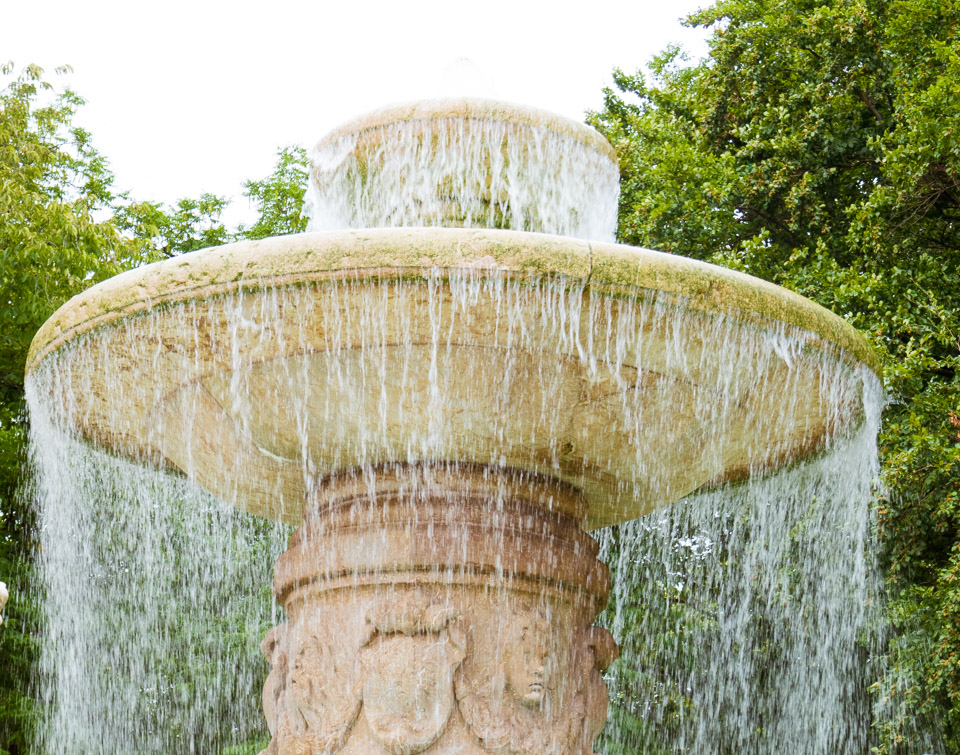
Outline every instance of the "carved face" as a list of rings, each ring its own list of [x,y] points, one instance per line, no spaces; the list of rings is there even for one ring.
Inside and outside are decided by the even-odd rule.
[[[330,636],[319,637],[309,634],[299,634],[300,642],[290,654],[284,698],[282,703],[283,713],[281,717],[287,723],[282,727],[293,736],[308,734],[319,742],[334,742],[339,740],[356,716],[360,708],[359,673],[354,653],[340,637],[336,640]]]
[[[544,626],[524,626],[519,641],[509,649],[506,655],[505,673],[508,688],[512,693],[525,707],[537,708],[542,705],[552,678],[554,662],[549,644],[549,635]]]
[[[325,648],[314,638],[310,638],[298,647],[290,665],[287,686],[287,706],[296,731],[303,731],[310,727],[315,696],[314,691],[315,685],[324,682],[324,670],[322,661]]]
[[[390,752],[404,755],[423,751],[436,741],[443,732],[454,706],[453,676],[464,656],[463,650],[454,645],[444,632],[412,635],[388,634],[375,638],[362,652],[362,661],[366,674],[363,690],[363,711],[374,735]]]

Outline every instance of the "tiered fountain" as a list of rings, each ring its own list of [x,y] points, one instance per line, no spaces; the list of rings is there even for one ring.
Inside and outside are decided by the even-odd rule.
[[[592,129],[537,111],[483,100],[427,102],[380,111],[343,127],[321,141],[312,156],[314,224],[329,230],[212,248],[128,272],[88,290],[59,309],[34,339],[27,368],[34,408],[45,406],[53,428],[119,456],[179,473],[239,509],[299,526],[275,566],[274,592],[288,619],[268,633],[262,647],[272,665],[262,696],[272,739],[267,753],[590,753],[607,716],[608,695],[601,673],[618,654],[609,631],[592,625],[609,598],[609,573],[587,531],[631,520],[689,495],[782,470],[850,435],[870,413],[862,395],[877,361],[867,342],[842,320],[789,291],[744,275],[690,260],[610,243],[616,214],[617,162],[611,147]]]

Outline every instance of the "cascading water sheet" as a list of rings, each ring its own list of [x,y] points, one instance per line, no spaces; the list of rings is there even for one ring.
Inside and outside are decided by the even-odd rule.
[[[39,694],[46,707],[34,751],[41,753],[213,753],[259,735],[263,727],[258,695],[266,672],[256,641],[277,619],[270,592],[271,563],[285,546],[288,528],[233,510],[184,478],[104,453],[64,436],[37,397],[35,384],[29,390],[31,408],[31,462],[39,472],[35,493],[41,499],[39,573],[45,599]]]
[[[603,739],[607,752],[680,753],[867,753],[871,747],[872,698],[869,691],[882,641],[882,582],[876,560],[872,503],[878,476],[876,438],[883,397],[877,378],[865,371],[858,375],[834,374],[833,380],[862,382],[865,421],[855,432],[834,438],[817,457],[776,474],[693,495],[646,517],[600,533],[602,556],[615,573],[612,601],[604,618],[621,646],[621,657],[607,678],[615,705]]]
[[[325,140],[309,154],[314,177],[308,188],[309,231],[375,227],[452,226],[475,228],[507,228],[612,242],[615,229],[619,176],[616,164],[609,156],[575,138],[539,126],[476,118],[431,118],[380,125]]]
[[[346,464],[371,468],[386,461],[503,464],[576,481],[611,479],[625,501],[688,495],[662,511],[599,535],[616,578],[608,620],[625,654],[610,672],[614,706],[607,751],[726,752],[835,752],[866,741],[863,687],[870,660],[876,582],[871,535],[870,493],[876,478],[875,439],[881,396],[877,379],[835,350],[811,350],[809,334],[777,323],[756,324],[688,310],[682,298],[638,290],[627,299],[600,295],[569,279],[518,280],[477,270],[436,271],[368,288],[348,279],[220,297],[214,318],[203,304],[173,304],[156,316],[104,327],[56,354],[28,377],[32,454],[41,502],[41,576],[47,598],[42,684],[51,708],[42,743],[46,752],[215,752],[256,732],[256,702],[265,667],[256,658],[257,637],[275,619],[267,573],[289,530],[235,510],[201,490],[189,478],[201,478],[224,499],[246,495],[216,475],[247,464],[245,455],[209,445],[210,405],[274,464],[290,467],[283,484],[302,490]],[[143,422],[146,441],[137,461],[121,460],[74,438],[68,428],[97,427],[84,396],[105,396],[97,411],[115,411],[113,429]],[[818,456],[775,473],[785,438],[815,432],[804,412],[790,408],[812,390],[829,410]],[[212,364],[173,404],[152,384],[126,378],[131,365]],[[603,427],[582,425],[573,406],[602,406]],[[773,392],[783,410],[776,418],[749,415]],[[755,466],[711,483],[739,452]],[[175,354],[162,336],[170,328],[196,336]],[[293,519],[301,502],[275,489]],[[475,334],[483,333],[485,350],[470,349]]]

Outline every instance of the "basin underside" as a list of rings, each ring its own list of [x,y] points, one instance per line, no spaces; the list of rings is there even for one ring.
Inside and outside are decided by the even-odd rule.
[[[69,405],[73,431],[107,449],[180,470],[223,499],[254,513],[297,523],[314,480],[356,468],[393,462],[481,464],[550,476],[583,492],[588,529],[630,519],[700,488],[771,469],[812,453],[860,417],[860,395],[832,383],[830,375],[876,362],[869,347],[847,324],[802,298],[755,279],[668,255],[528,233],[447,229],[387,229],[289,237],[206,250],[119,276],[67,303],[35,338],[28,370],[57,366],[51,390]]]

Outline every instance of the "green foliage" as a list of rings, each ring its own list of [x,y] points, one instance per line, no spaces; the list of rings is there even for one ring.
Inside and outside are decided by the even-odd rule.
[[[0,225],[0,521],[0,578],[8,583],[11,595],[0,631],[0,752],[23,753],[32,750],[34,731],[43,717],[43,706],[34,698],[42,599],[33,574],[35,544],[25,468],[24,370],[28,347],[36,331],[63,302],[93,284],[140,264],[247,237],[254,238],[305,230],[301,214],[306,181],[305,150],[293,147],[280,150],[275,171],[264,180],[246,182],[246,195],[255,202],[261,216],[252,227],[233,232],[221,221],[228,199],[209,194],[179,200],[173,207],[132,200],[128,194],[115,195],[107,160],[94,149],[90,134],[72,123],[82,99],[69,90],[58,91],[44,79],[42,69],[32,65],[17,74],[10,63],[1,69],[8,82],[0,94]],[[264,665],[254,641],[262,627],[251,629],[233,616],[208,617],[183,614],[183,620],[170,630],[200,656],[205,645],[215,641],[219,653],[252,654],[255,664]],[[156,672],[171,681],[165,686],[189,697],[205,687],[207,676],[221,673],[170,655]],[[257,718],[225,733],[222,741],[256,729]],[[234,752],[259,752],[267,743],[254,741],[230,749]],[[155,725],[174,734],[184,722],[166,719]],[[194,670],[188,678],[182,674],[184,666]]]
[[[306,221],[303,215],[304,200],[308,177],[306,154],[302,147],[290,146],[278,150],[276,166],[271,174],[263,179],[245,181],[244,195],[253,202],[260,216],[250,227],[241,226],[233,232],[223,223],[222,216],[229,203],[227,198],[207,193],[202,194],[199,199],[181,198],[174,206],[164,206],[156,203],[132,201],[124,195],[125,202],[116,208],[114,217],[116,225],[140,244],[160,255],[170,257],[241,239],[257,239],[306,231]]]
[[[289,146],[278,150],[275,170],[263,180],[245,182],[245,194],[257,208],[260,217],[250,228],[240,228],[239,235],[245,238],[258,239],[306,231],[307,221],[303,215],[304,199],[308,178],[306,151],[303,147]]]
[[[597,741],[598,751],[611,755],[625,755],[639,751],[651,755],[665,755],[671,751],[671,744],[678,741],[691,701],[675,683],[675,675],[663,667],[660,647],[665,647],[675,667],[688,675],[693,669],[693,643],[716,628],[715,611],[691,603],[692,590],[678,590],[678,584],[690,585],[697,579],[696,558],[687,558],[676,573],[647,568],[643,577],[657,586],[655,590],[645,590],[642,598],[629,590],[614,598],[598,623],[613,629],[619,619],[630,630],[619,634],[620,656],[604,675],[611,701],[607,725]],[[617,574],[624,550],[629,554],[636,543],[644,539],[635,523],[612,527],[605,538],[603,559],[611,568],[612,583],[620,584],[625,575]],[[662,709],[657,726],[649,721],[652,706]],[[656,545],[650,541],[652,560],[657,561]]]
[[[40,712],[38,703],[32,697],[28,681],[39,652],[39,642],[34,632],[39,624],[40,606],[33,584],[31,542],[27,535],[31,530],[31,516],[18,494],[19,478],[19,459],[24,447],[23,428],[17,417],[12,416],[9,406],[0,404],[0,510],[0,578],[7,583],[10,594],[0,629],[0,752],[27,752],[32,730]]]
[[[0,396],[9,401],[20,394],[27,349],[34,333],[58,305],[88,286],[144,259],[140,249],[120,236],[112,222],[97,222],[92,215],[109,207],[113,197],[109,189],[112,179],[104,159],[92,148],[88,133],[71,125],[72,115],[83,100],[68,90],[55,95],[41,78],[42,70],[30,66],[0,93],[0,214],[4,221],[0,227],[0,301],[3,305],[0,321]],[[2,70],[7,76],[12,72],[9,65]]]
[[[8,583],[11,595],[0,632],[0,752],[21,753],[29,751],[44,708],[34,699],[41,619],[40,597],[33,573],[35,544],[25,469],[24,371],[27,351],[35,332],[63,302],[91,285],[137,265],[242,238],[255,238],[304,230],[306,221],[301,216],[306,181],[305,150],[293,147],[280,150],[275,171],[264,180],[246,182],[246,195],[254,201],[261,215],[250,229],[229,230],[221,219],[228,199],[210,194],[179,200],[173,207],[132,200],[128,194],[115,195],[107,160],[94,149],[90,134],[72,123],[82,99],[69,90],[57,91],[34,65],[17,74],[10,63],[1,69],[7,83],[0,94],[0,310],[0,578]],[[197,652],[213,639],[236,654],[244,651],[257,634],[230,615],[212,619],[193,616],[172,630]],[[168,686],[189,695],[204,687],[206,675],[220,672],[188,663],[195,673],[184,679],[181,660],[172,657],[157,673],[172,680]],[[266,743],[251,742],[232,751],[257,753]],[[164,731],[175,731],[178,721],[163,721]],[[262,666],[259,652],[253,647],[253,659]],[[256,728],[245,723],[235,733]]]
[[[673,49],[653,60],[649,78],[615,73],[616,91],[606,90],[604,109],[590,119],[615,144],[621,164],[620,240],[705,259],[776,281],[843,315],[872,339],[885,357],[885,380],[890,397],[880,438],[885,486],[877,511],[889,592],[892,635],[875,684],[877,752],[920,753],[933,746],[960,753],[960,292],[960,38],[960,8],[955,0],[723,0],[687,19],[687,24],[713,27],[709,57],[692,65]]]
[[[256,755],[269,747],[270,740],[261,738],[249,741],[242,744],[228,747],[223,750],[221,755]]]
[[[226,198],[204,192],[199,199],[182,198],[172,207],[165,207],[151,202],[132,202],[116,209],[115,221],[117,225],[139,242],[163,256],[171,257],[197,250],[230,242],[235,238],[220,219],[229,202]]]

